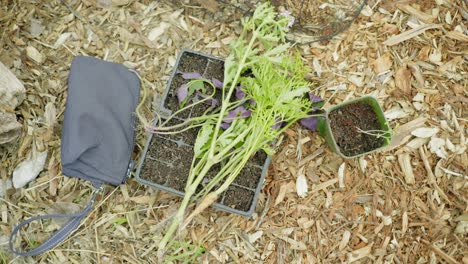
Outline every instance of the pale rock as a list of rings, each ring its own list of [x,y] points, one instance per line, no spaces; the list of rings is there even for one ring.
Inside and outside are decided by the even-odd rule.
[[[30,159],[24,161],[19,164],[16,168],[13,173],[13,185],[16,189],[21,188],[31,181],[35,179],[39,174],[43,170],[47,156],[47,151],[37,153]]]
[[[16,116],[13,111],[25,98],[25,90],[24,86],[8,68],[4,64],[0,62],[0,145],[3,144],[9,143],[18,138],[21,132],[21,124],[17,122]],[[10,109],[8,111],[4,109]]]
[[[25,89],[23,84],[17,78],[4,64],[0,62],[0,105],[9,107],[14,108],[18,105],[24,100],[25,96]]]
[[[388,71],[391,68],[392,64],[392,58],[389,53],[387,53],[377,59],[373,62],[374,71],[378,74]]]
[[[9,143],[18,138],[21,133],[21,128],[22,128],[21,124],[17,122],[16,115],[13,113],[9,113],[1,111],[0,112],[0,145],[4,144]]]

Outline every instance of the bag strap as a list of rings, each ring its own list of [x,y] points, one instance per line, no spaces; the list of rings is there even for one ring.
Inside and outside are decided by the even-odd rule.
[[[33,256],[38,255],[53,248],[62,242],[66,238],[76,229],[79,227],[81,220],[85,217],[92,211],[94,202],[95,202],[97,194],[102,190],[101,183],[93,183],[94,190],[92,196],[90,200],[84,209],[80,212],[72,214],[51,214],[40,216],[33,217],[26,220],[17,225],[13,230],[10,236],[9,241],[9,247],[11,251],[15,254],[19,256]],[[14,248],[13,244],[16,237],[19,233],[23,227],[29,224],[34,221],[46,219],[53,219],[56,218],[69,218],[71,219],[58,230],[53,234],[44,242],[40,245],[33,249],[29,251],[20,251]]]

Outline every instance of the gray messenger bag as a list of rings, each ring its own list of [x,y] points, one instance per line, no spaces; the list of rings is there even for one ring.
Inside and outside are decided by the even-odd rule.
[[[79,178],[91,182],[94,188],[91,199],[81,212],[73,214],[52,214],[33,217],[15,226],[10,236],[9,245],[11,251],[15,254],[21,256],[32,256],[40,254],[57,246],[75,230],[79,227],[81,220],[91,212],[98,192],[103,184],[117,186],[125,182],[133,168],[132,155],[134,145],[136,121],[135,110],[139,101],[140,81],[136,73],[121,65],[86,56],[78,56],[73,59],[68,80],[68,95],[65,109],[61,140],[61,149],[62,171],[65,176]],[[69,218],[67,222],[44,242],[35,248],[28,251],[18,249],[20,234],[23,228],[34,221],[55,218]],[[23,235],[27,237],[27,230],[25,230]]]

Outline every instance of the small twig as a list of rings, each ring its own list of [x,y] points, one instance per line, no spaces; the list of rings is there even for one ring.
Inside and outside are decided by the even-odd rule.
[[[451,200],[448,198],[444,192],[438,185],[428,160],[425,154],[423,147],[419,147],[419,152],[425,168],[427,172],[427,176],[428,178],[429,184],[431,184],[441,197],[450,204],[452,204]]]
[[[452,257],[448,255],[439,248],[433,245],[433,244],[426,240],[422,240],[422,242],[428,246],[431,250],[442,258],[446,261],[451,264],[458,264],[459,262],[457,261]]]
[[[271,198],[270,194],[267,194],[267,198],[263,209],[260,218],[259,216],[259,220],[256,225],[255,229],[259,229],[263,221],[263,220],[267,213],[268,212],[271,199]]]

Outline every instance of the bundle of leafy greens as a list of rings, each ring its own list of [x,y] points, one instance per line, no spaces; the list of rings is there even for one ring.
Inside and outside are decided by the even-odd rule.
[[[185,196],[164,237],[159,244],[160,253],[164,251],[165,247],[184,220],[184,214],[190,202],[195,199],[202,200],[195,209],[185,220],[185,224],[211,204],[225,191],[236,178],[249,160],[257,151],[262,150],[271,156],[274,152],[271,143],[290,126],[299,120],[304,120],[311,117],[312,102],[307,95],[312,84],[304,80],[307,70],[299,55],[293,56],[289,54],[290,45],[284,41],[292,18],[285,15],[278,15],[270,4],[266,3],[258,7],[251,18],[247,18],[242,21],[243,31],[239,38],[231,43],[231,52],[225,61],[224,81],[208,80],[196,77],[177,92],[183,110],[204,101],[213,100],[213,93],[185,106],[189,102],[188,97],[204,87],[199,83],[207,84],[214,89],[221,86],[222,100],[216,110],[203,116],[188,120],[183,125],[189,125],[184,130],[201,126],[194,147],[194,157],[185,189]],[[196,192],[210,169],[221,161],[223,165],[216,176],[203,185],[202,191]],[[150,132],[161,133],[183,126],[164,127],[167,121],[156,127],[151,127]],[[231,100],[234,94],[238,100]]]

